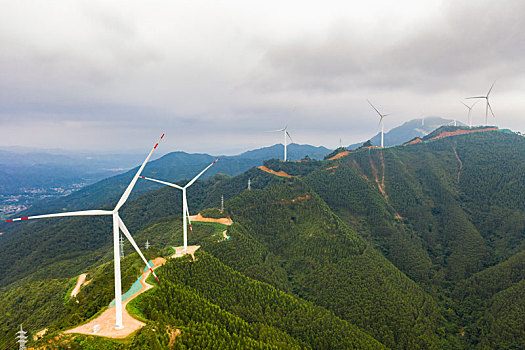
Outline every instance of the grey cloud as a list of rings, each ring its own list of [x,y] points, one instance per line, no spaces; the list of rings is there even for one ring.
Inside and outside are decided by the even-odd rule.
[[[487,82],[479,76],[496,75],[487,77],[489,81],[493,78],[513,78],[525,62],[525,3],[518,1],[500,1],[496,3],[484,1],[452,2],[444,9],[442,14],[426,23],[419,23],[408,33],[400,37],[389,33],[389,23],[385,21],[383,30],[378,32],[355,27],[350,23],[338,23],[328,35],[317,37],[302,37],[269,49],[263,62],[270,73],[269,77],[262,78],[255,87],[265,91],[290,89],[323,90],[330,92],[356,88],[430,90],[445,90],[456,84],[465,87],[464,77],[478,76],[478,83]],[[276,76],[280,77],[277,84],[272,84]]]
[[[502,123],[517,125],[525,77],[521,68],[525,62],[524,21],[525,4],[517,1],[499,1],[496,5],[485,1],[447,2],[435,13],[428,13],[424,19],[371,18],[367,27],[343,12],[318,19],[317,14],[294,13],[295,4],[248,5],[240,1],[225,5],[210,1],[203,5],[164,1],[152,5],[134,1],[118,3],[99,1],[75,2],[60,0],[42,7],[40,16],[32,17],[29,2],[20,0],[3,9],[0,16],[0,139],[8,144],[19,142],[18,133],[26,135],[24,143],[44,144],[46,138],[51,148],[57,136],[74,129],[69,139],[72,145],[101,148],[117,143],[125,145],[130,138],[155,137],[159,130],[167,130],[171,137],[167,145],[188,151],[237,150],[280,142],[279,136],[263,132],[288,125],[295,141],[336,147],[340,136],[348,144],[366,139],[377,132],[377,122],[365,99],[370,98],[392,115],[386,122],[387,129],[421,113],[452,117],[465,115],[458,98],[484,93],[494,79],[499,78],[494,93],[494,109]],[[339,5],[350,13],[354,7],[341,1]],[[472,112],[478,120],[482,108]],[[275,13],[283,8],[290,13]],[[304,4],[305,13],[311,4]]]

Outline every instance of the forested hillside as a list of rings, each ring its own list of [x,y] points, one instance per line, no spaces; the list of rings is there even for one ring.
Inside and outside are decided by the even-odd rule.
[[[229,240],[222,240],[219,226],[195,223],[189,243],[201,245],[196,262],[175,259],[159,269],[160,283],[131,304],[135,313],[147,321],[147,326],[124,343],[89,337],[64,337],[71,348],[208,348],[314,348],[477,349],[524,348],[525,282],[525,212],[522,191],[525,187],[525,138],[501,131],[485,131],[400,147],[361,149],[331,161],[306,160],[294,162],[266,161],[265,167],[293,177],[276,176],[255,167],[233,178],[221,174],[194,184],[187,194],[191,213],[219,206],[221,194],[225,199],[225,213],[235,221],[228,229]],[[0,238],[0,304],[0,332],[11,337],[18,323],[26,320],[33,329],[47,325],[54,333],[91,317],[111,299],[112,258],[111,223],[103,218],[75,218],[16,223],[17,227]],[[158,190],[137,196],[124,206],[121,215],[140,246],[148,239],[154,246],[147,256],[169,256],[172,246],[181,244],[181,191],[159,186]],[[94,281],[79,296],[80,303],[67,301],[66,293],[76,275],[87,270]],[[129,285],[138,274],[140,264],[134,254],[125,258],[126,274],[122,284]],[[246,190],[250,178],[253,190]],[[217,209],[206,212],[219,216]],[[37,308],[35,297],[42,301]]]
[[[525,186],[525,138],[501,131],[486,131],[402,147],[358,151],[311,172],[305,180],[350,227],[364,228],[370,240],[398,267],[438,299],[442,300],[442,306],[455,312],[444,313],[446,317],[461,330],[461,339],[467,347],[477,344],[494,348],[516,346],[521,349],[525,344],[522,328],[510,320],[524,311],[525,299],[516,293],[523,280],[520,267],[525,239],[525,213],[522,194]],[[513,298],[512,309],[506,310],[501,306]],[[501,326],[508,321],[503,337]]]
[[[74,217],[72,218],[56,218],[14,223],[9,223],[15,228],[0,237],[0,257],[5,263],[0,266],[0,290],[11,283],[24,281],[30,279],[57,278],[79,274],[85,269],[94,264],[112,259],[112,234],[111,219],[107,217]],[[154,185],[158,190],[130,200],[121,210],[121,217],[132,234],[165,217],[172,215],[180,215],[182,202],[181,191],[159,185]],[[252,179],[252,188],[264,187],[268,182],[275,181],[274,177],[257,169],[253,169],[234,178],[219,176],[206,181],[197,181],[188,192],[188,201],[191,214],[205,208],[220,206],[221,195],[228,199],[246,188],[248,179]],[[114,204],[104,208],[112,209]],[[146,237],[141,244],[152,237]]]
[[[341,319],[328,310],[280,291],[267,284],[246,277],[226,266],[205,252],[197,252],[197,261],[193,262],[185,258],[170,261],[157,271],[160,281],[155,289],[134,300],[128,308],[134,314],[147,321],[147,325],[129,341],[124,344],[106,339],[78,336],[62,336],[55,338],[60,332],[88,319],[106,307],[113,297],[112,286],[113,269],[110,262],[89,270],[90,284],[82,289],[78,297],[68,299],[70,280],[47,280],[27,284],[0,295],[2,316],[0,344],[14,337],[15,326],[22,322],[33,333],[42,328],[48,328],[48,334],[36,344],[53,348],[158,349],[169,348],[218,349],[255,348],[328,349],[346,348],[365,349],[384,349],[383,345],[351,323]],[[180,231],[173,220],[164,220],[139,233],[138,238],[152,231],[162,236],[155,240],[156,246],[162,246],[166,240],[180,244]],[[124,258],[122,265],[123,290],[128,289],[139,273],[142,264],[135,253]],[[196,223],[192,243],[197,241],[208,246],[221,244],[213,236],[213,225]],[[160,250],[155,248],[146,252],[148,259],[163,253],[170,255],[171,249]],[[181,332],[173,339],[174,331]]]

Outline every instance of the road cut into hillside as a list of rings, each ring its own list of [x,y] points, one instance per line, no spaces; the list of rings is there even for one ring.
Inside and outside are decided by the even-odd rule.
[[[127,310],[126,307],[128,303],[139,295],[153,287],[153,286],[145,282],[151,272],[149,268],[147,268],[140,278],[141,288],[122,303],[123,307],[123,329],[115,329],[114,326],[116,322],[115,310],[114,306],[108,308],[96,318],[87,323],[66,331],[63,333],[76,333],[101,336],[112,338],[125,338],[145,325],[146,324],[132,317]],[[160,257],[153,260],[153,270],[163,265],[166,260]]]
[[[276,171],[269,168],[265,166],[259,166],[258,168],[261,170],[274,175],[278,175],[276,176],[291,178],[292,176],[281,170],[282,171]]]

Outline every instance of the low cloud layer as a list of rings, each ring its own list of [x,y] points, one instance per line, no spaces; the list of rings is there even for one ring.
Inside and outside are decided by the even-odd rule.
[[[0,18],[0,144],[77,149],[138,149],[149,146],[161,132],[167,132],[166,149],[214,153],[229,153],[280,142],[279,136],[264,132],[287,125],[296,142],[337,147],[340,138],[347,144],[366,139],[377,132],[377,121],[365,99],[370,99],[391,117],[385,120],[386,129],[425,114],[465,120],[467,111],[458,101],[464,97],[484,94],[497,78],[491,101],[497,117],[494,123],[517,130],[525,130],[521,112],[524,108],[525,60],[525,4],[521,1],[464,1],[460,3],[408,1],[371,1],[359,6],[341,1],[331,1],[315,4],[298,1],[249,4],[239,1],[212,2],[125,1],[119,2],[57,0],[43,3],[27,1],[3,2]],[[480,102],[473,111],[474,122],[484,121],[484,106]]]

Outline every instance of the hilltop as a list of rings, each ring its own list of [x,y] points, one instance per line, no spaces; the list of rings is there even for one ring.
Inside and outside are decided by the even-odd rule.
[[[454,124],[453,120],[436,117],[427,117],[425,118],[413,119],[384,133],[384,145],[387,147],[401,145],[417,137],[421,138],[424,137],[440,127]],[[379,146],[381,135],[379,133],[370,139],[372,145]],[[353,144],[347,147],[350,151],[356,149],[364,143],[364,142]],[[465,126],[462,122],[457,122],[457,126]]]

